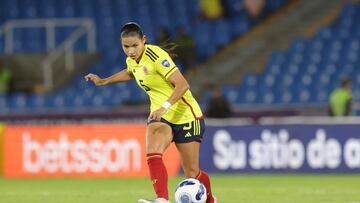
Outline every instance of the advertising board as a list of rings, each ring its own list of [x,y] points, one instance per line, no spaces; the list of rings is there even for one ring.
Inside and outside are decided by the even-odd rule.
[[[255,125],[233,126],[207,126],[205,138],[201,150],[201,166],[206,170],[210,172],[221,173],[237,173],[241,172],[258,173],[285,173],[289,172],[294,173],[356,173],[360,172],[360,125],[354,124],[338,124],[328,125],[306,124],[293,124],[291,125]]]
[[[145,150],[145,125],[135,124],[98,124],[94,125],[67,125],[45,126],[7,126],[4,133],[4,173],[5,177],[108,177],[143,177],[148,176],[148,171]],[[168,170],[169,176],[174,176],[178,174],[180,169],[180,159],[173,144],[165,153],[164,160]]]

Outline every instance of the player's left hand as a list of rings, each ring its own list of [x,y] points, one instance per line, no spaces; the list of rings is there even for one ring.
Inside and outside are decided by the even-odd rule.
[[[165,114],[167,110],[164,108],[162,107],[150,113],[149,117],[148,118],[148,122],[155,121],[160,121],[161,117]]]

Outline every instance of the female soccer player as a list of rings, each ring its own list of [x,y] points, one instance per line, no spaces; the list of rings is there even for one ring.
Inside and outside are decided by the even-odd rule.
[[[173,140],[180,154],[183,169],[186,177],[191,178],[196,178],[205,185],[208,193],[207,203],[216,203],[216,199],[212,195],[210,184],[210,180],[208,174],[199,169],[199,148],[205,128],[203,116],[200,108],[189,89],[189,84],[178,69],[171,58],[168,53],[158,46],[147,44],[146,39],[140,26],[135,23],[131,22],[124,25],[121,31],[121,39],[122,47],[127,57],[127,69],[119,72],[107,78],[103,79],[96,75],[91,73],[85,76],[85,79],[93,81],[95,85],[100,86],[127,81],[135,79],[139,86],[149,95],[151,103],[150,108],[151,112],[148,118],[148,123],[146,131],[146,156],[152,183],[155,192],[158,197],[154,200],[146,200],[140,199],[138,203],[168,203],[168,175],[161,156]]]

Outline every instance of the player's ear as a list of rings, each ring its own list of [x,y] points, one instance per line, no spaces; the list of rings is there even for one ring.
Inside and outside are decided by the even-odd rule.
[[[142,41],[144,45],[145,44],[146,44],[147,39],[146,35],[143,35]]]

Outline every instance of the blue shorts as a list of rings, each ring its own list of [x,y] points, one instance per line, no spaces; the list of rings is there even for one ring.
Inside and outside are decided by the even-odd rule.
[[[202,118],[198,120],[194,120],[188,123],[182,124],[173,124],[162,118],[161,118],[160,122],[166,123],[167,124],[171,127],[173,134],[173,139],[172,141],[176,143],[187,143],[195,141],[200,142],[202,141],[203,136],[205,129],[205,123],[204,118]]]

